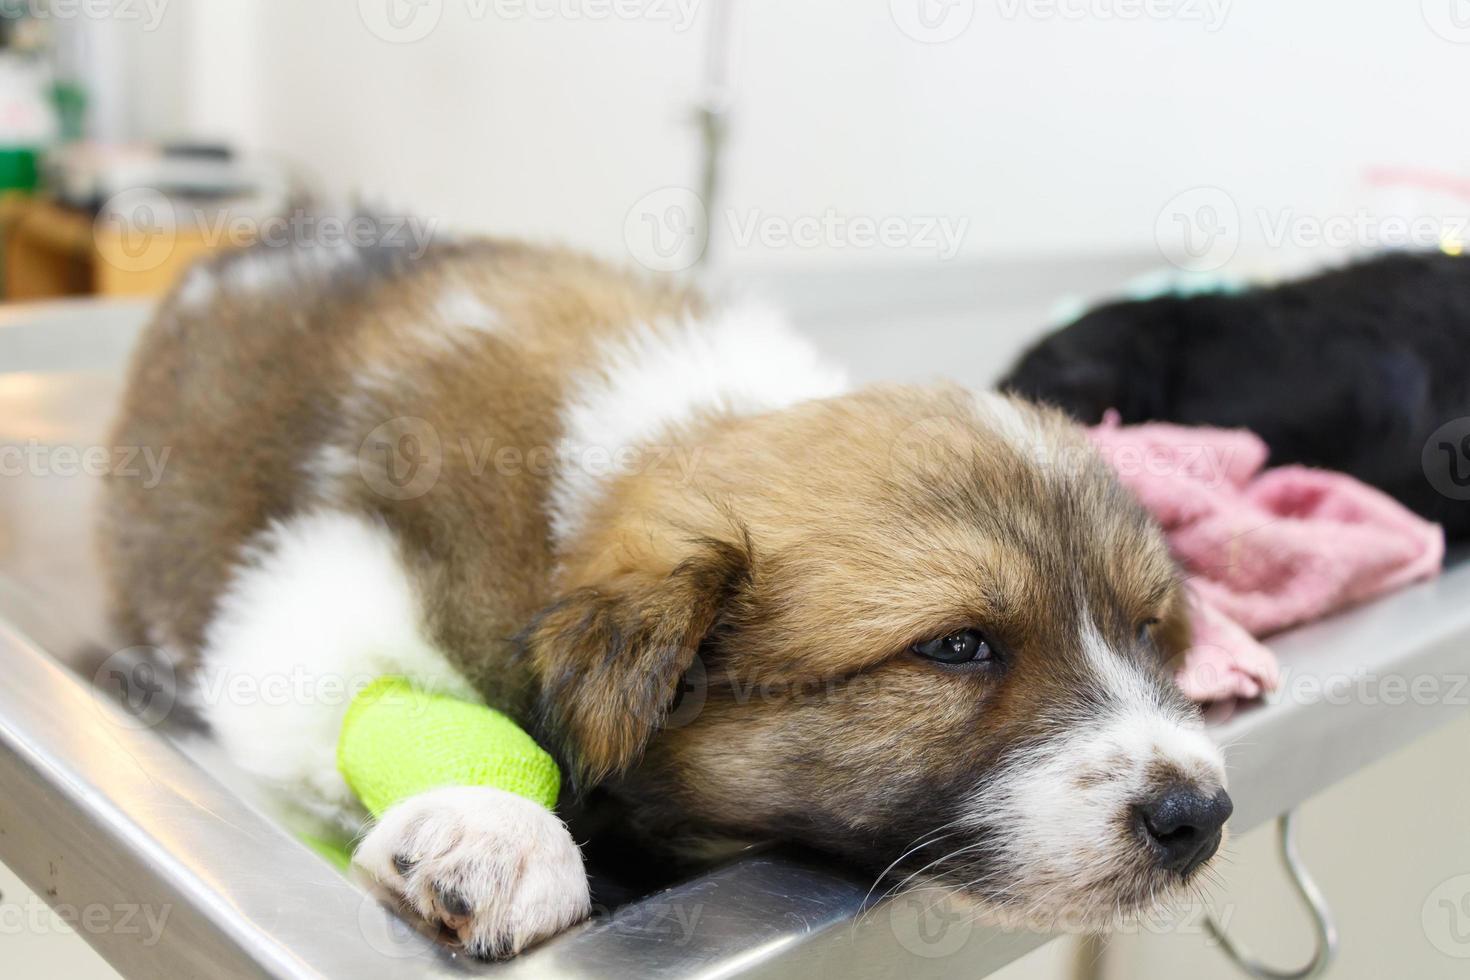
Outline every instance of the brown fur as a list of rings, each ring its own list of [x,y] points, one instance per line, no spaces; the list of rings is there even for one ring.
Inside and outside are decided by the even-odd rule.
[[[972,394],[949,386],[877,388],[752,418],[712,417],[671,437],[698,459],[691,476],[663,466],[612,483],[580,536],[554,553],[546,514],[547,472],[502,472],[478,456],[487,446],[531,451],[557,442],[557,410],[578,372],[593,366],[596,339],[698,308],[696,298],[570,254],[499,243],[438,247],[413,266],[390,264],[370,275],[310,273],[293,288],[263,294],[232,286],[230,262],[207,272],[220,294],[203,310],[167,302],[138,349],[114,442],[172,450],[162,484],[153,490],[117,480],[107,499],[102,541],[125,642],[158,642],[191,657],[199,648],[217,598],[248,540],[271,521],[314,506],[342,507],[384,521],[396,534],[418,585],[430,635],[487,697],[550,740],[586,787],[602,782],[648,827],[803,839],[870,863],[886,862],[917,834],[951,816],[974,784],[1013,747],[1076,721],[1068,707],[1087,687],[1075,613],[1082,599],[1113,646],[1152,666],[1161,652],[1136,632],[1147,619],[1164,654],[1180,650],[1186,635],[1176,574],[1157,531],[1059,414],[1021,408],[1066,456],[1041,466],[978,415]],[[406,500],[387,499],[356,469],[323,484],[316,452],[325,442],[355,451],[382,423],[422,418],[442,440],[442,472],[430,491]],[[1005,672],[957,672],[913,656],[909,645],[975,624],[1007,652]],[[502,330],[468,334],[450,349],[422,343],[435,298],[451,287],[467,289],[500,314]],[[905,442],[937,425],[941,436],[916,457]]]

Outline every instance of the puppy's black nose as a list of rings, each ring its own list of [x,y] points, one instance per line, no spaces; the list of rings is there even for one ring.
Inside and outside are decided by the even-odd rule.
[[[1186,876],[1212,857],[1220,844],[1222,827],[1233,811],[1232,801],[1223,789],[1211,796],[1205,796],[1191,788],[1174,786],[1155,799],[1137,808],[1137,818],[1147,838],[1160,849],[1160,865]]]

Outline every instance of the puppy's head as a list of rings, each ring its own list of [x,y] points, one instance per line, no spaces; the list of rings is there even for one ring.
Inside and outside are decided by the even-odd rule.
[[[880,870],[957,887],[997,910],[1095,927],[1185,885],[1214,854],[1229,808],[1221,756],[1162,668],[1187,637],[1179,581],[1157,530],[1064,418],[1007,397],[887,388],[704,428],[693,473],[628,477],[612,489],[584,535],[564,555],[566,592],[527,630],[526,645],[541,682],[547,734],[564,740],[565,756],[584,782],[604,782],[660,833],[694,826],[734,836],[796,838]]]

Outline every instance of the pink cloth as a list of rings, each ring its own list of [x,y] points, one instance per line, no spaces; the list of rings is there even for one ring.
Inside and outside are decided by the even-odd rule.
[[[1187,695],[1200,702],[1253,697],[1276,686],[1280,676],[1275,655],[1255,639],[1438,574],[1445,550],[1442,531],[1377,490],[1343,474],[1299,466],[1284,466],[1262,471],[1269,450],[1252,432],[1159,424],[1120,426],[1114,412],[1090,433],[1093,444],[1164,528],[1172,551],[1188,576],[1194,642],[1177,667],[1176,680]]]

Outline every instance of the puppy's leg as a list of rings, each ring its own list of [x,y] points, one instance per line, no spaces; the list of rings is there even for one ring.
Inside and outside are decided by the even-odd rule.
[[[452,787],[421,793],[389,809],[358,847],[353,861],[395,892],[426,919],[447,924],[473,955],[497,958],[512,955],[586,917],[589,910],[588,887],[580,853],[561,821],[537,803],[506,791],[485,787]]]
[[[414,587],[400,560],[397,544],[388,528],[359,516],[324,510],[277,523],[259,537],[219,601],[203,647],[198,698],[216,739],[235,763],[317,817],[355,834],[367,819],[336,766],[337,737],[354,693],[382,675],[400,675],[425,689],[478,701],[475,692],[424,634]],[[507,955],[586,916],[590,902],[580,854],[562,822],[540,805],[509,793],[485,788],[445,788],[420,794],[392,807],[359,847],[354,861],[422,914],[449,923],[476,955]]]

